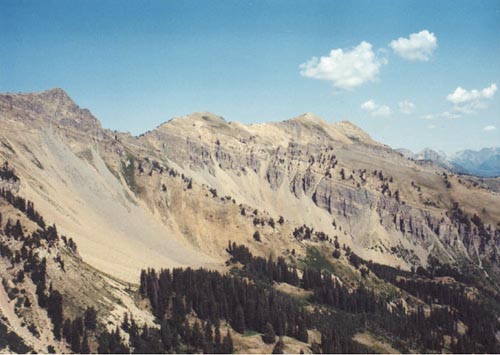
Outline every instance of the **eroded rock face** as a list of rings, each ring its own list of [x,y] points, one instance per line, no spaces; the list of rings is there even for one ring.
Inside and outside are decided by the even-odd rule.
[[[386,250],[391,250],[403,243],[413,254],[412,247],[419,256],[412,259],[425,264],[428,253],[434,253],[447,261],[454,261],[460,258],[477,259],[476,254],[479,247],[486,257],[495,258],[498,241],[494,226],[487,240],[480,236],[477,228],[466,231],[463,225],[451,220],[448,215],[449,203],[458,199],[467,204],[459,192],[442,189],[441,168],[430,165],[420,165],[405,159],[398,153],[371,140],[368,135],[350,123],[343,122],[337,125],[329,125],[317,118],[306,115],[286,122],[266,125],[267,130],[261,127],[244,126],[234,130],[224,121],[221,126],[207,125],[193,117],[185,117],[181,131],[188,137],[187,152],[179,152],[176,138],[179,122],[175,127],[163,126],[161,137],[148,136],[144,139],[160,139],[170,147],[163,152],[168,158],[195,169],[206,169],[217,178],[215,166],[230,176],[238,176],[253,170],[260,178],[260,183],[268,185],[270,191],[287,190],[295,199],[308,198],[319,208],[328,212],[333,219],[338,218],[352,240],[366,246],[378,243],[377,234],[381,231],[388,236],[382,243]],[[439,186],[426,185],[426,189],[435,191],[423,191],[409,178],[419,179],[419,175]],[[435,196],[435,192],[447,194],[440,207],[422,196],[427,194]],[[203,127],[196,138],[189,129],[190,125]],[[402,193],[412,187],[420,192]],[[387,166],[391,172],[384,171]],[[378,165],[379,169],[371,170]]]
[[[399,153],[371,139],[368,134],[349,122],[329,123],[310,113],[283,122],[249,125],[226,121],[221,117],[205,112],[174,119],[138,137],[102,129],[97,119],[87,110],[79,108],[62,90],[54,89],[42,93],[0,95],[0,121],[5,127],[0,135],[2,158],[13,160],[27,177],[34,191],[48,201],[47,208],[64,211],[54,216],[71,215],[70,208],[37,187],[36,180],[57,176],[62,185],[88,184],[88,180],[74,181],[75,177],[92,176],[91,186],[85,189],[81,202],[94,192],[111,191],[106,197],[115,196],[120,205],[131,211],[146,210],[173,234],[183,237],[189,233],[211,233],[206,238],[217,238],[216,230],[226,228],[213,217],[191,219],[190,214],[197,214],[179,205],[185,215],[169,213],[173,201],[159,199],[165,191],[168,196],[190,196],[192,207],[201,204],[202,199],[191,190],[191,185],[208,186],[215,199],[225,196],[276,217],[282,216],[293,226],[303,224],[334,237],[370,259],[394,264],[396,259],[403,268],[425,263],[431,253],[444,261],[455,261],[464,258],[480,264],[482,259],[496,263],[499,245],[500,195],[487,188],[487,184],[475,185],[465,177],[457,177],[437,166],[408,160]],[[176,168],[183,177],[185,183],[162,187],[165,182],[154,177],[158,169],[151,168],[152,161]],[[56,164],[49,159],[55,150],[59,156],[73,159],[67,169],[49,167]],[[218,205],[218,214],[225,218],[241,211]],[[28,128],[31,133],[28,139],[16,136],[16,132]],[[187,238],[187,246],[193,239],[202,242],[200,235]],[[480,220],[475,223],[470,220],[475,213]],[[87,169],[84,174],[78,174],[79,169]]]

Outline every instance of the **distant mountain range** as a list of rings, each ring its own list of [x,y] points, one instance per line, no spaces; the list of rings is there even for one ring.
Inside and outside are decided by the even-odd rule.
[[[484,148],[478,151],[470,150],[465,150],[457,152],[453,154],[448,154],[430,149],[426,148],[419,152],[415,153],[407,149],[397,149],[398,152],[411,159],[419,161],[431,161],[441,166],[461,174],[469,174],[484,177],[495,177],[500,176],[500,147],[493,147],[491,148]]]

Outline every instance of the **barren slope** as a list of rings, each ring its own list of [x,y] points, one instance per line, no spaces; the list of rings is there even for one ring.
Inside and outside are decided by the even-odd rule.
[[[160,218],[151,213],[108,169],[102,157],[106,153],[101,151],[106,135],[97,124],[87,131],[88,124],[80,124],[79,118],[86,123],[92,116],[86,117],[86,112],[78,109],[68,109],[72,104],[68,97],[59,102],[59,91],[55,89],[53,98],[45,92],[39,95],[15,95],[2,97],[1,104],[0,135],[2,161],[9,161],[23,181],[20,193],[33,201],[46,216],[57,223],[63,233],[74,237],[80,248],[81,254],[94,266],[123,279],[136,282],[138,270],[146,266],[171,267],[185,265],[198,266],[210,262],[210,258],[200,252],[195,251],[167,225],[161,222]],[[40,105],[24,104],[27,96]],[[57,123],[51,118],[64,116]]]

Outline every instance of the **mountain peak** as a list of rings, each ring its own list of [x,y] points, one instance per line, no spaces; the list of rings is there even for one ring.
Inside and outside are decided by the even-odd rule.
[[[182,116],[173,118],[161,125],[160,127],[166,124],[184,124],[191,123],[195,124],[198,122],[204,124],[213,125],[213,124],[217,125],[222,123],[227,125],[227,121],[223,117],[207,111],[200,112],[196,112]]]
[[[49,89],[40,92],[37,94],[43,95],[47,97],[61,97],[66,98],[71,100],[69,96],[66,92],[66,91],[61,88],[57,87]]]
[[[324,119],[311,112],[307,112],[303,114],[291,119],[290,121],[305,123],[312,123],[324,125],[324,124],[328,124]]]
[[[71,106],[78,107],[67,93],[63,89],[59,88],[54,88],[46,90],[37,92],[25,93],[6,93],[0,94],[0,98],[4,101],[15,102],[19,103],[24,102],[38,103],[38,104],[47,106],[51,105],[66,106]]]
[[[0,112],[5,113],[5,118],[10,118],[18,121],[25,122],[30,121],[40,123],[55,123],[62,126],[71,126],[78,129],[85,130],[94,130],[101,127],[99,121],[91,114],[89,110],[80,108],[62,88],[53,88],[45,91],[30,93],[12,93],[0,94]]]
[[[78,106],[67,93],[67,92],[60,88],[54,88],[33,94],[36,96],[47,102],[62,106],[71,107],[77,108]]]

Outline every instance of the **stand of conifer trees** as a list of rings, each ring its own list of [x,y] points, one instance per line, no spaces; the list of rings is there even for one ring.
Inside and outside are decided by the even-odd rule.
[[[379,277],[407,292],[427,302],[430,306],[430,310],[426,316],[422,306],[418,307],[416,312],[407,313],[404,309],[390,307],[385,300],[363,286],[351,288],[345,286],[329,273],[321,270],[305,267],[302,273],[302,278],[295,277],[297,270],[288,266],[284,259],[280,258],[276,261],[253,256],[247,247],[230,243],[227,250],[231,254],[230,262],[243,264],[243,275],[255,280],[271,282],[284,282],[313,292],[310,301],[317,304],[322,304],[350,314],[360,314],[365,318],[364,327],[368,326],[396,339],[405,339],[408,345],[423,352],[427,350],[442,351],[446,334],[452,339],[451,350],[456,351],[465,349],[469,352],[498,352],[499,348],[495,335],[499,328],[496,312],[492,312],[487,303],[469,297],[467,287],[440,282],[433,279],[433,275],[460,275],[456,270],[448,266],[438,265],[429,270],[422,269],[416,274],[371,262],[367,262],[352,252],[349,253],[349,260],[357,268],[364,265]],[[321,346],[323,352],[338,351],[339,347],[344,352],[349,352],[358,347],[347,340],[350,334],[344,334],[336,324],[324,329],[320,324],[330,324],[328,317],[322,317],[320,322],[309,319],[308,324],[319,328],[325,341]],[[459,320],[467,326],[466,335],[460,332],[457,325]],[[470,280],[462,274],[460,280],[465,281]]]
[[[141,284],[140,289],[143,295],[149,299],[154,313],[159,319],[163,319],[167,314],[167,310],[171,310],[171,317],[175,320],[182,321],[186,315],[194,311],[198,318],[215,324],[223,320],[228,321],[236,332],[243,333],[247,330],[252,330],[264,333],[269,322],[278,336],[286,335],[307,341],[306,330],[309,324],[308,313],[292,298],[271,288],[249,282],[243,279],[229,275],[223,275],[218,272],[201,269],[195,270],[188,268],[184,269],[162,270],[158,273],[153,269],[143,270],[141,274]]]

